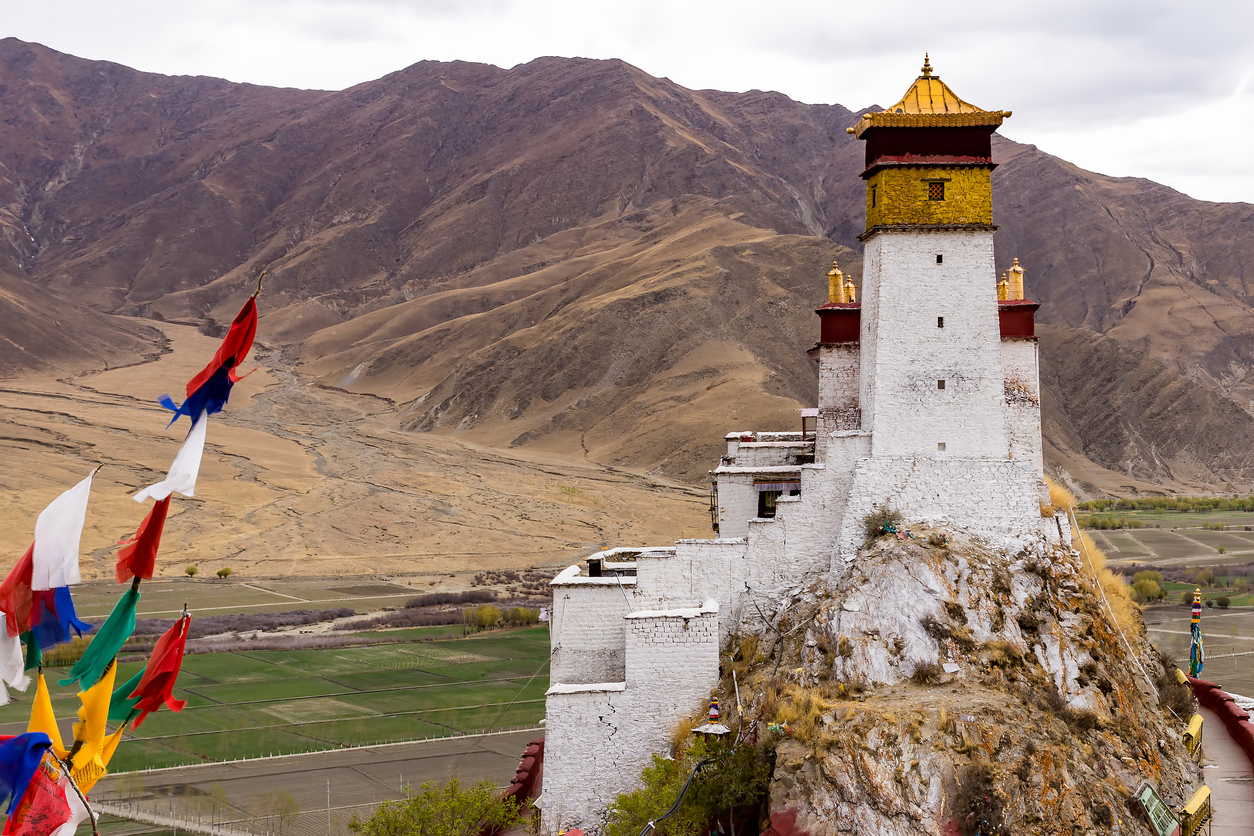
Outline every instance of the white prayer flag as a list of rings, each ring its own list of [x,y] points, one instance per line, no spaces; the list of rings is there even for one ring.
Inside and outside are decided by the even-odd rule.
[[[174,460],[165,479],[137,493],[134,498],[138,503],[150,498],[161,500],[176,492],[192,498],[204,448],[207,423],[207,416],[202,412],[190,431]]]
[[[25,673],[21,639],[17,636],[9,637],[6,630],[0,630],[0,680],[8,685],[21,691],[25,691],[29,685],[31,680]],[[0,705],[6,705],[9,701],[8,693],[4,687],[0,685]]]
[[[39,515],[35,528],[35,540],[32,561],[32,590],[46,590],[79,583],[81,579],[79,564],[80,540],[94,472],[74,487],[64,492]]]

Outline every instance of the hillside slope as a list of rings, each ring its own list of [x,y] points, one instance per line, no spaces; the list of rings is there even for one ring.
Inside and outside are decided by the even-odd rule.
[[[691,481],[702,477],[730,426],[792,427],[797,407],[813,399],[815,377],[803,355],[818,335],[811,307],[824,300],[823,274],[834,257],[857,277],[862,210],[861,145],[843,132],[857,114],[840,106],[799,104],[777,93],[692,91],[618,61],[544,58],[507,70],[478,64],[425,62],[340,92],[272,89],[202,78],[168,78],[8,39],[0,41],[0,108],[12,115],[0,144],[0,248],[21,273],[52,292],[98,309],[196,324],[212,332],[230,318],[262,269],[269,269],[260,337],[320,382],[393,399],[403,426],[652,470]],[[1044,322],[1107,333],[1204,386],[1194,394],[1219,415],[1224,396],[1246,409],[1251,403],[1254,327],[1244,276],[1251,261],[1251,206],[1201,203],[1154,183],[1091,174],[1032,148],[998,138],[995,188],[999,263],[1021,258]],[[1088,465],[1054,453],[1064,448],[1145,481],[1164,479],[1164,469],[1145,456],[1120,457],[1071,411],[1057,410],[1047,427],[1054,466]],[[1205,484],[1254,481],[1244,464],[1198,449],[1187,478]],[[1053,396],[1073,401],[1076,375],[1066,375]]]

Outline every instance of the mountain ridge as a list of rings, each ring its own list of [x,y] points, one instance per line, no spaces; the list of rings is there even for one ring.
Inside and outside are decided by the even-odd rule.
[[[863,218],[862,149],[844,130],[857,115],[843,106],[800,104],[777,92],[692,91],[617,60],[542,58],[507,69],[466,62],[422,62],[339,92],[264,88],[196,77],[160,77],[7,39],[0,42],[0,104],[14,128],[0,144],[0,254],[20,278],[93,309],[221,328],[267,268],[261,338],[321,383],[394,400],[400,425],[496,445],[534,447],[700,481],[727,429],[793,426],[795,408],[813,398],[812,368],[802,356],[818,336],[812,308],[825,301],[824,271],[834,257],[857,279]],[[1254,260],[1254,206],[1207,204],[1146,180],[1096,175],[1035,149],[995,136],[994,194],[998,269],[1019,256],[1043,323],[1106,334],[1203,387],[1189,397],[1235,402],[1241,411],[1206,407],[1236,438],[1249,434],[1254,393],[1254,324],[1245,276]],[[1095,431],[1100,422],[1070,409],[1054,412],[1050,465],[1078,470],[1077,485],[1105,491],[1122,477],[1133,486],[1254,484],[1249,464],[1208,451],[1174,476],[1142,454],[1125,468],[1126,439]],[[1081,377],[1069,372],[1051,393],[1069,402],[1081,389]],[[1064,351],[1087,343],[1055,333]]]

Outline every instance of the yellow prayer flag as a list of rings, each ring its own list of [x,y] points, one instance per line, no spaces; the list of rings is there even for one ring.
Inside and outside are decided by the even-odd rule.
[[[111,662],[98,682],[87,690],[78,694],[82,705],[78,712],[79,722],[74,725],[75,744],[78,748],[71,760],[72,771],[76,772],[86,767],[101,753],[105,739],[107,716],[114,686],[116,670],[116,662]]]
[[[107,773],[107,766],[121,741],[128,723],[123,722],[116,731],[104,740],[101,751],[87,764],[72,773],[72,777],[84,794],[89,792],[97,781]]]
[[[50,739],[52,744],[51,748],[57,758],[64,759],[68,753],[63,745],[44,676],[40,670],[37,677],[37,691],[33,702],[30,720],[28,726],[28,732],[33,733],[38,732],[46,734]]]

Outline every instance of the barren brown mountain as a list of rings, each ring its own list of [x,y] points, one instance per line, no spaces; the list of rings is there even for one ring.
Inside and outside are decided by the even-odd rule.
[[[478,64],[425,62],[341,92],[297,91],[146,74],[9,39],[0,42],[0,230],[16,278],[98,311],[192,324],[211,334],[232,316],[262,268],[268,269],[260,338],[309,381],[388,399],[396,425],[502,449],[513,447],[700,481],[729,428],[794,426],[797,407],[815,397],[814,371],[804,354],[818,336],[812,308],[824,299],[826,267],[834,257],[857,276],[862,215],[861,147],[843,131],[857,114],[840,106],[799,104],[778,93],[691,91],[617,61],[545,58],[507,70]],[[1148,181],[1102,177],[1028,147],[999,138],[994,183],[1000,261],[1016,256],[1027,266],[1029,293],[1042,302],[1043,335],[1049,464],[1067,469],[1080,487],[1098,490],[1251,486],[1254,464],[1222,441],[1252,438],[1254,328],[1245,276],[1254,261],[1254,209],[1246,204],[1205,204]],[[1173,423],[1201,413],[1208,418],[1206,438],[1190,437]],[[21,365],[21,352],[6,345],[0,358]],[[82,329],[82,341],[118,339]]]

